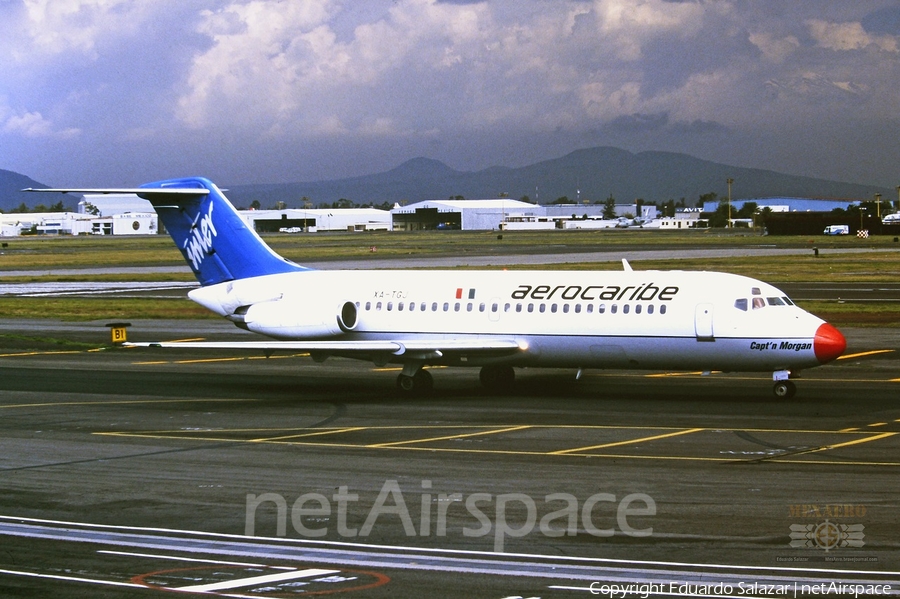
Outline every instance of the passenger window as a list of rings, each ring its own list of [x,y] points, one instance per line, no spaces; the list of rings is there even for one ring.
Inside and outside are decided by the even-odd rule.
[[[539,307],[539,312],[541,313],[545,312],[545,308],[546,308],[545,304],[540,304]]]
[[[662,304],[659,309],[659,313],[662,314],[666,314],[667,310],[667,308],[665,304]]]
[[[368,311],[372,310],[371,309],[371,302],[366,302],[365,306],[365,310]]]
[[[640,314],[642,310],[642,306],[639,304],[638,303],[635,307],[635,312],[636,314]]]
[[[381,302],[377,302],[376,305],[376,311],[380,311],[382,308],[382,304]]]
[[[627,304],[623,306],[623,312],[624,314],[628,314],[630,310],[630,306]]]
[[[616,314],[618,309],[617,305],[616,304],[612,304],[610,310],[612,314]]]
[[[493,305],[492,303],[491,311],[495,313],[498,312],[499,306],[499,304],[495,303]],[[506,311],[510,310],[509,309],[509,304],[506,304]]]
[[[454,310],[455,312],[459,312],[460,310],[461,304],[458,302],[454,304]]]
[[[403,311],[404,309],[404,302],[399,302],[398,305],[398,311]]]
[[[522,311],[522,305],[521,303],[517,303],[516,306],[515,311],[518,313]]]
[[[473,310],[473,305],[470,301],[468,304],[467,302],[467,311],[470,312]]]
[[[580,313],[581,311],[581,306],[580,304],[576,304],[574,308],[575,313]]]
[[[392,311],[393,307],[393,303],[392,302],[388,302],[386,307],[387,311]]]
[[[479,307],[479,311],[482,312],[486,311],[485,310],[485,305],[484,303],[480,303]]]
[[[570,306],[568,304],[564,304],[563,307],[563,312],[568,314]]]
[[[606,308],[605,305],[606,304],[600,304],[598,307],[598,313],[601,314],[605,313]]]
[[[740,298],[735,300],[734,305],[735,308],[744,311],[748,311],[748,302],[747,298]]]
[[[531,303],[529,303],[527,309],[528,312],[531,313],[533,312],[534,305]]]
[[[654,306],[651,304],[647,306],[647,313],[649,314],[653,314],[654,310]]]
[[[586,307],[586,312],[588,313],[592,313],[593,311],[593,306],[592,304],[588,304]]]
[[[557,311],[557,303],[556,305],[555,303],[551,305],[551,311],[552,313],[556,313]]]
[[[443,305],[443,311],[445,312],[449,311],[449,303],[445,302]]]

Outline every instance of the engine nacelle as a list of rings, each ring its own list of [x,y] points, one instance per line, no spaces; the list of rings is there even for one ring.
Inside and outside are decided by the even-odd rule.
[[[347,301],[336,306],[330,301],[323,301],[316,305],[305,302],[290,301],[285,298],[238,307],[229,318],[239,327],[271,337],[283,339],[311,339],[336,336],[355,329],[359,321],[358,309],[355,303]]]

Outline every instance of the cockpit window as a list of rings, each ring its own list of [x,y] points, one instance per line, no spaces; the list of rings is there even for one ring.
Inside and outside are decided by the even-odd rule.
[[[752,307],[754,310],[762,308],[765,306],[765,302],[763,298],[761,297],[753,297],[752,300]]]
[[[781,298],[777,297],[768,297],[767,300],[769,305],[774,306],[781,306],[785,305]]]
[[[786,297],[782,297],[782,300],[788,305],[792,306],[795,304],[789,298],[785,296]]]
[[[751,290],[752,295],[757,296],[761,295],[761,292],[759,288],[755,287],[754,286]]]
[[[740,298],[735,300],[734,306],[738,309],[744,311],[748,311],[748,300],[745,298]]]

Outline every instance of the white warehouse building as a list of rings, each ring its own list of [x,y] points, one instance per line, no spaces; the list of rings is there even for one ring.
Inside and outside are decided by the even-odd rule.
[[[543,207],[517,200],[507,199],[487,199],[485,200],[431,200],[420,202],[403,207],[397,206],[391,210],[394,230],[450,229],[473,230],[489,230],[498,229],[501,223],[510,217],[521,218],[536,218],[544,215]]]

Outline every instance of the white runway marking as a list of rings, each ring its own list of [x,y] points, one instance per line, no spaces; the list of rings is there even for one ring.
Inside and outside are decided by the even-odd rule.
[[[183,587],[179,587],[175,590],[186,592],[211,592],[241,588],[287,581],[302,578],[310,578],[316,576],[330,575],[340,572],[336,570],[310,569],[306,569],[252,577],[199,585],[194,585]]]

